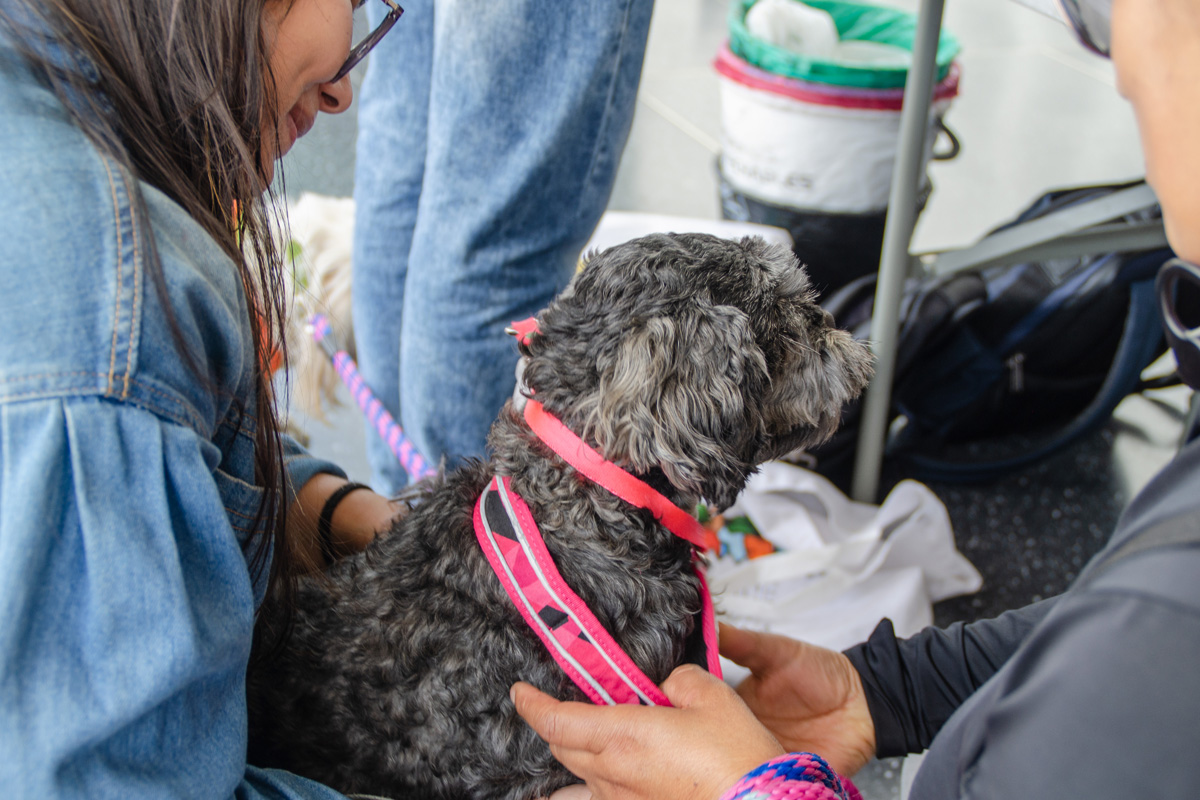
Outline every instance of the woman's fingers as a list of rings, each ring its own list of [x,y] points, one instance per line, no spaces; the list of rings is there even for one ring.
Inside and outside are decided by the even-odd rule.
[[[554,748],[595,753],[602,749],[611,726],[611,718],[602,713],[602,707],[573,702],[558,701],[525,682],[517,682],[509,692],[518,712],[540,737]]]
[[[719,630],[719,641],[721,654],[735,663],[745,667],[755,674],[761,675],[780,668],[792,661],[803,647],[802,643],[782,636],[753,632],[720,623]]]
[[[722,681],[695,664],[686,664],[675,669],[663,683],[661,687],[675,708],[685,709],[700,705],[726,694],[733,695],[733,690]]]
[[[584,779],[595,797],[646,800],[663,797],[712,799],[749,769],[783,751],[776,740],[757,721],[734,691],[718,678],[691,664],[676,669],[661,685],[673,707],[619,706],[595,706],[584,703],[559,701],[522,682],[514,685],[510,693],[518,712],[541,738],[548,742],[552,753],[569,771]]]
[[[719,647],[721,655],[742,666],[753,670],[754,666],[751,662],[756,661],[755,657],[759,638],[758,634],[723,623],[718,623]]]

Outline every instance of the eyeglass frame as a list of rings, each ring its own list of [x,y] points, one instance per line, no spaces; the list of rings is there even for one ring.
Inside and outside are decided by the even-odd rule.
[[[1080,41],[1086,48],[1103,57],[1111,57],[1111,0],[1100,2],[1092,0],[1059,0],[1059,5],[1064,15]]]
[[[391,9],[377,27],[372,31],[358,44],[353,47],[348,57],[336,74],[329,82],[335,83],[347,75],[354,67],[358,65],[389,31],[404,13],[404,9],[392,0],[380,0]]]

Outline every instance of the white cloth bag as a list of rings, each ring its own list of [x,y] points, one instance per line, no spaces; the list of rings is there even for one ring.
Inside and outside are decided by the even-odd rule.
[[[956,548],[946,507],[927,486],[909,479],[898,484],[879,506],[852,501],[823,476],[783,462],[769,462],[754,475],[734,505],[723,513],[728,518],[745,515],[778,552],[739,563],[726,556],[712,561],[708,574],[718,618],[739,627],[782,634],[839,651],[864,640],[883,617],[890,617],[899,636],[907,636],[932,623],[932,602],[979,590],[983,577]],[[725,659],[726,679],[736,685],[748,672]]]

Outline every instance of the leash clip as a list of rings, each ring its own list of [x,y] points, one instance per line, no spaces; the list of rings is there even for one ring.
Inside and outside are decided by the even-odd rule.
[[[533,337],[540,333],[538,321],[536,317],[530,317],[524,320],[512,322],[510,326],[504,330],[508,334],[517,337],[519,342],[525,346],[529,346]]]

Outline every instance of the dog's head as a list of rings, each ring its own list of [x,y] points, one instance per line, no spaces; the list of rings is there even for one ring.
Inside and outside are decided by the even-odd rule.
[[[539,315],[540,332],[520,347],[529,360],[523,378],[535,397],[610,460],[637,474],[659,469],[674,486],[722,508],[729,506],[758,464],[827,438],[836,428],[844,405],[859,394],[871,374],[869,351],[847,333],[832,327],[829,315],[817,304],[805,273],[791,252],[754,236],[735,242],[702,233],[646,236],[587,256],[585,265],[566,290]]]

